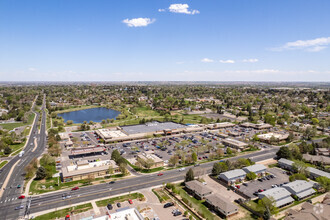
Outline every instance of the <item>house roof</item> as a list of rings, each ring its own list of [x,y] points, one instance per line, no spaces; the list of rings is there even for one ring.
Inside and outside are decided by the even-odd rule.
[[[306,190],[297,194],[298,198],[302,198],[306,197],[315,193],[315,190],[311,188],[311,189]]]
[[[294,162],[290,160],[283,158],[282,158],[278,160],[278,162],[289,165],[291,166]]]
[[[214,205],[214,206],[219,208],[227,213],[229,213],[233,212],[238,211],[238,207],[230,202],[230,201],[225,200],[218,194],[214,194],[207,196],[206,199],[210,204]]]
[[[309,174],[313,174],[319,176],[324,176],[328,178],[330,178],[330,173],[323,171],[317,169],[312,167],[308,167],[307,170],[311,173]]]
[[[255,172],[253,173],[259,172],[267,169],[266,168],[263,164],[254,164],[256,165],[247,166],[249,167],[244,167],[243,170],[247,172]]]
[[[290,197],[292,199],[290,195],[292,194],[289,191],[282,187],[277,187],[275,188],[269,189],[263,192],[259,193],[259,196],[264,197],[262,196],[270,197],[274,198],[277,201],[283,199],[281,198]]]
[[[304,191],[308,189],[311,189],[313,186],[314,185],[310,182],[308,182],[304,180],[297,180],[292,182],[291,182],[284,185],[283,186],[284,188],[289,189],[290,189],[296,193],[298,193]]]
[[[246,172],[244,170],[240,169],[236,169],[234,170],[233,170],[221,173],[220,176],[224,176],[228,179],[232,179],[238,177],[247,175],[246,174]]]
[[[201,195],[208,194],[208,193],[212,193],[212,190],[208,187],[203,184],[197,180],[193,180],[185,183],[186,187],[190,189],[191,190],[192,190]]]

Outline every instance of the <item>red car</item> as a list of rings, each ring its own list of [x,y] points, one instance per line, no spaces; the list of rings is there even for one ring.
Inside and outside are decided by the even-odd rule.
[[[25,197],[25,195],[22,195],[17,198],[19,199],[24,199]]]
[[[128,200],[129,204],[133,204],[133,201],[130,199]]]
[[[162,176],[164,174],[162,173],[158,173],[157,176]]]
[[[259,189],[258,192],[263,192],[265,190]]]
[[[237,187],[235,188],[240,189],[240,186],[238,185],[235,186]]]
[[[71,189],[74,190],[72,191],[77,190],[79,189],[79,187],[75,187]]]

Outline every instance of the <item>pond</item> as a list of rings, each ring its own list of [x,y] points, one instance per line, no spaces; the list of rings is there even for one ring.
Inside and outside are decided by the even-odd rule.
[[[102,120],[111,119],[116,119],[116,118],[120,113],[121,112],[115,110],[102,107],[98,108],[94,108],[82,110],[67,112],[63,113],[59,113],[58,116],[62,117],[66,123],[68,120],[72,120],[74,124],[75,123],[83,123],[84,121],[88,122],[90,121],[97,122],[101,122]]]

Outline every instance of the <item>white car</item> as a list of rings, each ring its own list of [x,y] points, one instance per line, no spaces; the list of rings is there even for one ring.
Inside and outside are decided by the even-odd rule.
[[[180,168],[179,171],[180,172],[185,170],[185,168]]]

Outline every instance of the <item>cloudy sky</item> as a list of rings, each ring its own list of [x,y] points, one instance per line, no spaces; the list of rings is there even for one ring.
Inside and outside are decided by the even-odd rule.
[[[0,81],[133,81],[158,80],[173,81],[178,80],[195,81],[330,81],[330,0],[178,0],[46,0],[8,0],[0,2]]]

